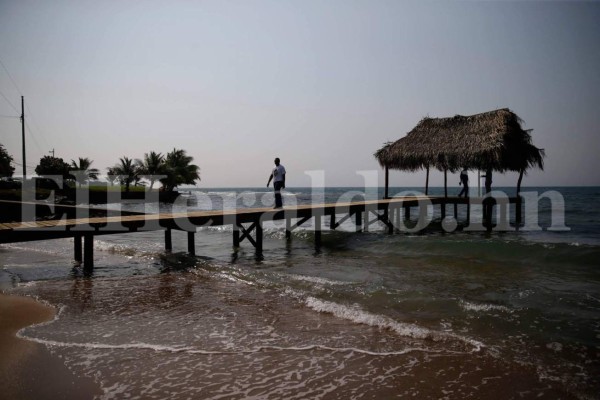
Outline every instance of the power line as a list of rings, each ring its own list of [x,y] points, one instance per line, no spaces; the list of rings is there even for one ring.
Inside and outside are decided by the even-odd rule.
[[[2,118],[21,118],[18,116],[2,115],[1,115],[0,116]]]
[[[41,147],[39,143],[36,138],[31,131],[31,130],[27,121],[25,123],[28,133],[29,131],[30,136],[33,140],[39,151],[43,153],[44,152]]]
[[[41,137],[46,147],[50,147],[50,146],[45,138],[45,136],[37,123],[37,122],[27,102],[27,104],[24,105],[28,112],[28,117],[32,121],[34,126]],[[19,87],[6,67],[0,58],[0,64],[3,68],[17,91],[21,96],[23,95]],[[36,137],[34,136],[33,131],[26,123],[29,132],[35,143],[40,151],[41,151],[40,145],[37,141]],[[12,107],[18,114],[19,112],[17,109],[8,99],[3,93],[2,95],[5,99]],[[19,116],[15,118],[20,118]]]
[[[49,143],[46,141],[45,136],[42,131],[39,127],[39,125],[30,110],[28,103],[25,103],[25,108],[27,109],[29,118],[33,124],[42,139],[42,140],[46,146],[46,147],[50,147]]]
[[[12,163],[18,166],[22,167],[23,165],[24,164],[14,161],[12,161]],[[30,166],[31,165],[26,165],[26,168],[30,170],[35,170],[36,167]]]
[[[14,106],[6,96],[0,91],[0,94],[7,102],[15,111],[15,112],[19,113],[18,109]]]
[[[4,69],[6,73],[10,79],[20,95],[22,95],[22,93],[19,88],[15,81],[12,77],[8,70],[0,58],[0,64]]]

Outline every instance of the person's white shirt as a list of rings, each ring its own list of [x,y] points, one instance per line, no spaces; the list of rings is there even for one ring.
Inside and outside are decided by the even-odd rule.
[[[273,175],[273,181],[276,182],[282,182],[284,181],[284,177],[283,177],[286,173],[286,171],[284,167],[280,164],[274,168],[272,173]]]

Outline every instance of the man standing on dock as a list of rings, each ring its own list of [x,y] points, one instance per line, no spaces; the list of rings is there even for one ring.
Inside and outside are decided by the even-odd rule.
[[[268,180],[267,186],[268,188],[272,179],[274,183],[275,203],[275,208],[282,208],[283,204],[280,190],[285,188],[285,179],[286,171],[283,165],[280,164],[280,158],[275,158],[274,162],[275,166]]]

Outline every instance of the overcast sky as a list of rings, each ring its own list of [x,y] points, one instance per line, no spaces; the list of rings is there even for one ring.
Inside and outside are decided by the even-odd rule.
[[[288,186],[309,186],[311,181],[305,171],[323,170],[327,186],[363,186],[361,171],[381,171],[372,154],[386,142],[401,138],[425,116],[442,117],[474,114],[507,106],[525,120],[525,128],[532,129],[534,144],[546,150],[546,170],[529,172],[524,185],[600,185],[600,2],[308,1],[60,1],[0,0],[0,59],[18,86],[18,90],[0,65],[0,92],[20,111],[20,94],[24,95],[29,128],[27,135],[27,164],[33,167],[54,147],[57,156],[67,160],[88,156],[103,173],[121,157],[139,158],[151,150],[166,153],[175,147],[187,150],[201,168],[201,187],[263,186],[276,156],[280,157],[288,172]],[[0,142],[21,163],[21,129],[16,111],[0,96]],[[408,186],[423,185],[425,173],[405,173],[391,172],[391,185]],[[495,176],[494,185],[516,185],[517,175]],[[443,185],[443,173],[433,172],[431,185]]]

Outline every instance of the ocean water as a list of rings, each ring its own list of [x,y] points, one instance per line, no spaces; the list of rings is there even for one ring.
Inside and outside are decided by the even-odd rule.
[[[400,397],[464,399],[557,398],[595,399],[600,391],[600,268],[600,187],[582,188],[528,188],[524,191],[558,193],[564,201],[564,229],[548,229],[563,205],[543,198],[535,215],[526,215],[526,222],[539,221],[540,230],[493,232],[444,231],[437,208],[429,211],[430,226],[422,232],[387,234],[383,226],[374,223],[367,232],[356,232],[351,218],[335,231],[324,229],[321,246],[316,248],[310,222],[295,230],[290,241],[286,241],[283,223],[266,224],[263,254],[257,255],[248,241],[233,250],[231,227],[202,227],[196,236],[196,258],[186,254],[186,234],[173,231],[173,253],[165,253],[162,232],[146,232],[98,237],[95,243],[95,268],[91,276],[73,264],[71,239],[0,245],[0,284],[5,292],[33,296],[58,308],[56,320],[22,330],[19,336],[44,344],[76,374],[92,377],[103,388],[103,398],[320,399],[379,399]],[[152,212],[272,206],[273,194],[264,188],[192,189],[183,202],[173,205],[111,204],[107,207]],[[382,192],[367,188],[288,189],[283,200],[288,205],[378,198]],[[392,188],[392,195],[420,188]],[[464,210],[459,208],[458,222],[465,220]],[[429,193],[442,194],[439,187]]]

